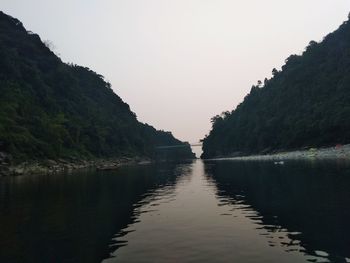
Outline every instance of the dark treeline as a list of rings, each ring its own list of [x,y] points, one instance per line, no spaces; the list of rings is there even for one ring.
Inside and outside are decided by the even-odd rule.
[[[37,35],[25,29],[20,21],[0,12],[0,152],[6,152],[11,154],[15,160],[75,157],[108,157],[142,155],[152,157],[155,153],[155,146],[183,144],[179,140],[175,139],[170,132],[159,131],[148,125],[138,122],[136,116],[125,102],[113,92],[109,83],[100,75],[87,68],[71,64],[63,63]],[[177,157],[193,158],[189,145],[176,152]]]
[[[312,40],[302,55],[291,55],[287,60],[281,71],[273,69],[273,77],[253,86],[250,92],[236,109],[231,112],[225,112],[212,118],[212,129],[209,135],[203,141],[204,158],[216,156],[259,153],[315,146],[326,146],[350,142],[350,22],[346,21],[334,32],[325,37],[321,43]]]

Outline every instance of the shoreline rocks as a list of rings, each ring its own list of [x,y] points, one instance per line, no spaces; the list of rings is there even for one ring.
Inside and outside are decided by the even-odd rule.
[[[350,160],[350,144],[345,145],[336,145],[335,147],[319,148],[314,148],[304,149],[293,151],[288,151],[269,154],[254,155],[246,156],[237,156],[217,158],[211,158],[211,160],[229,160],[252,161],[272,161],[295,160],[312,160],[339,159]]]
[[[15,165],[11,165],[5,162],[6,163],[0,161],[0,176],[17,176],[31,174],[50,174],[57,173],[70,172],[76,170],[86,169],[107,170],[115,170],[122,166],[129,165],[142,165],[146,164],[151,163],[151,160],[147,158],[136,157],[132,158],[126,157],[119,158],[99,159],[90,160],[78,159],[61,159],[53,160],[49,159],[40,161],[24,162]]]

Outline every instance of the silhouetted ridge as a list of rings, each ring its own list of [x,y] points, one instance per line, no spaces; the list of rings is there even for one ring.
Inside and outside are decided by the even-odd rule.
[[[350,143],[350,26],[349,22],[344,22],[339,29],[325,37],[321,44],[312,40],[301,56],[293,55],[286,59],[286,63],[280,72],[274,69],[272,78],[252,87],[250,92],[236,109],[231,112],[225,112],[212,118],[212,129],[209,135],[204,139],[203,148],[205,158],[219,156],[259,153],[315,146],[325,146],[346,143]]]
[[[20,21],[0,12],[0,151],[11,153],[16,160],[23,160],[41,158],[78,157],[113,157],[129,155],[153,156],[157,154],[156,146],[184,144],[168,132],[158,131],[151,126],[138,122],[136,116],[125,102],[112,91],[110,84],[106,82],[102,76],[87,68],[62,62],[37,35],[25,29]],[[170,153],[166,156],[192,159],[193,155],[188,144]]]

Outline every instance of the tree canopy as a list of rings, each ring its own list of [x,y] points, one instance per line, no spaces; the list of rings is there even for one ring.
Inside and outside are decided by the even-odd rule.
[[[125,102],[117,95],[113,91],[110,84],[100,75],[87,68],[76,65],[64,63],[49,49],[49,45],[42,42],[39,36],[25,29],[20,21],[0,12],[0,151],[10,152],[16,160],[23,160],[43,158],[87,157],[108,157],[132,155],[154,156],[156,146],[184,144],[168,132],[159,131],[149,125],[138,122],[136,116]],[[192,158],[193,154],[188,144],[177,152],[177,156]]]
[[[203,141],[203,158],[218,156],[239,155],[294,149],[315,146],[328,146],[338,144],[350,143],[350,24],[347,20],[334,32],[325,37],[321,43],[312,40],[302,55],[292,55],[286,59],[286,62],[281,71],[273,68],[271,79],[265,79],[264,84],[260,82],[257,86],[253,86],[250,92],[238,106],[232,112],[217,116],[212,119],[212,129]]]

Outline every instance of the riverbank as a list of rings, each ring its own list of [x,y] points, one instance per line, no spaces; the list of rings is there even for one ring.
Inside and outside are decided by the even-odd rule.
[[[258,161],[256,160],[265,161],[280,161],[289,160],[322,159],[346,159],[350,160],[350,144],[345,145],[339,145],[335,147],[319,148],[312,148],[305,150],[288,151],[269,154],[259,155],[241,156],[233,157],[215,158],[222,160],[231,160],[254,161]]]
[[[13,165],[6,163],[0,164],[0,176],[13,176],[33,174],[50,174],[66,172],[70,172],[75,170],[84,169],[109,170],[113,170],[117,169],[122,166],[129,165],[142,165],[151,163],[151,159],[147,158],[137,157],[122,157],[118,158],[101,159],[87,160],[74,158],[68,159],[48,160],[38,161],[24,162],[19,164]]]

